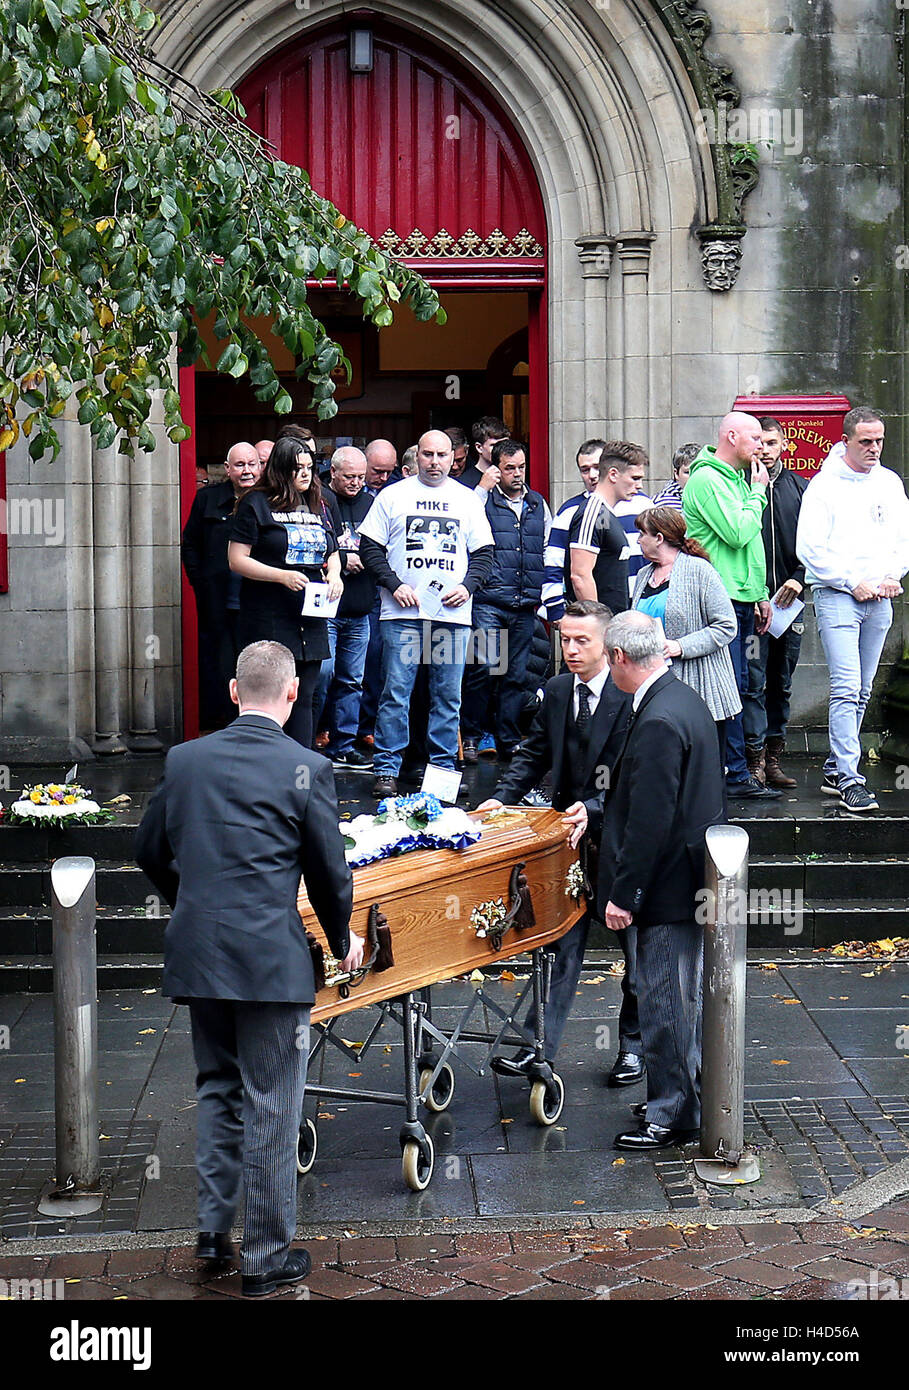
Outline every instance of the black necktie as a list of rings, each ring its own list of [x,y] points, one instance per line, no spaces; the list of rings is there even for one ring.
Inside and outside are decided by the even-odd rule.
[[[592,717],[589,702],[591,691],[585,683],[578,683],[578,712],[576,722],[579,733],[582,737],[586,735]]]

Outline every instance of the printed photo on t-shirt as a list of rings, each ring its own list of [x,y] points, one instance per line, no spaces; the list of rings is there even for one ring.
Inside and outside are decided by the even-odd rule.
[[[287,545],[285,561],[288,566],[317,567],[325,563],[326,555],[326,539],[324,527],[318,518],[310,512],[297,511],[288,513],[272,513],[273,520],[283,525],[287,536]]]
[[[417,555],[422,555],[427,560],[435,556],[448,557],[456,552],[460,527],[458,519],[443,520],[421,516],[408,516],[406,530],[406,551],[408,563]]]

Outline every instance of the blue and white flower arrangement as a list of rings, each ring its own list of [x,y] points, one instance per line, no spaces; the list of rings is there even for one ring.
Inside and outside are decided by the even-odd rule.
[[[419,793],[407,796],[381,800],[376,816],[364,815],[340,824],[348,865],[357,867],[412,850],[425,848],[462,850],[482,837],[480,828],[465,812],[455,807],[444,808],[439,800],[431,794]]]

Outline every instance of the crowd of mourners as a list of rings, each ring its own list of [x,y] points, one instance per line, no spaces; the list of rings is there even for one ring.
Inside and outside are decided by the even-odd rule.
[[[337,768],[373,774],[375,796],[397,795],[399,782],[431,765],[452,770],[488,757],[508,762],[527,733],[553,667],[551,633],[572,603],[596,600],[614,613],[634,608],[660,620],[671,669],[703,699],[716,723],[729,799],[772,800],[797,783],[781,766],[809,589],[830,673],[830,748],[821,786],[853,813],[878,809],[861,772],[860,728],[903,574],[909,569],[909,503],[898,475],[880,465],[885,423],[878,412],[861,406],[846,415],[843,438],[811,481],[787,467],[788,439],[778,419],[734,413],[723,419],[716,444],[684,444],[673,455],[671,481],[648,495],[648,454],[632,441],[590,438],[576,447],[579,490],[552,515],[544,496],[528,487],[528,449],[497,416],[483,416],[470,429],[430,430],[400,457],[388,440],[338,448],[325,464],[309,429],[286,423],[273,441],[234,444],[226,456],[223,481],[201,483],[183,534],[183,562],[198,603],[201,722],[204,731],[226,725],[236,712],[226,694],[239,651],[252,642],[274,639],[292,651],[301,685],[287,733],[328,756]]]

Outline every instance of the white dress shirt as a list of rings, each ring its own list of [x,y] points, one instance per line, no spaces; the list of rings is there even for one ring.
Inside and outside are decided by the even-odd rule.
[[[663,675],[669,670],[669,666],[663,661],[660,666],[656,669],[638,689],[633,696],[633,712],[637,713],[641,702],[647,690]]]
[[[590,692],[588,699],[591,718],[595,712],[604,686],[609,674],[608,662],[600,673],[584,683],[578,675],[574,676],[573,697],[573,710],[575,721],[578,717],[579,707],[579,699],[578,688],[580,684],[585,684]]]

